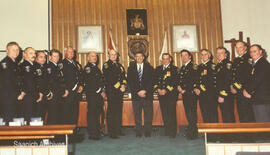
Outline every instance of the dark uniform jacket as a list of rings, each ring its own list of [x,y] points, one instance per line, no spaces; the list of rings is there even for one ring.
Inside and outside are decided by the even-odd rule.
[[[37,77],[37,84],[39,85],[39,89],[42,94],[47,98],[50,97],[51,93],[52,93],[51,90],[51,86],[52,82],[49,76],[51,74],[51,70],[48,69],[48,65],[46,63],[42,65],[38,64],[39,63],[34,63],[34,69],[36,73]],[[49,72],[50,70],[50,74]]]
[[[218,96],[225,98],[231,94],[230,91],[230,86],[232,82],[232,63],[227,59],[222,60],[224,61],[219,62],[216,66],[216,87]]]
[[[87,63],[87,64],[84,69],[83,73],[85,90],[86,94],[87,95],[85,96],[94,95],[100,94],[103,90],[105,85],[104,80],[104,78],[102,74],[100,68],[99,70],[98,66],[91,63]]]
[[[154,77],[154,70],[150,63],[145,61],[143,67],[143,69],[142,78],[140,82],[139,80],[137,67],[137,63],[134,61],[132,62],[130,62],[128,69],[127,77],[129,86],[131,90],[132,100],[139,100],[140,98],[137,93],[142,90],[145,90],[146,92],[146,99],[153,99],[153,95]]]
[[[83,85],[82,72],[82,68],[80,64],[76,61],[73,61],[73,63],[66,59],[65,59],[62,61],[63,67],[62,69],[65,82],[66,88],[69,90],[67,91],[72,91],[77,92],[78,88]],[[61,63],[58,64],[61,65]]]
[[[127,85],[127,82],[125,74],[125,70],[123,66],[119,63],[118,62],[114,63],[110,60],[108,60],[108,61],[104,63],[102,70],[103,70],[103,73],[105,80],[106,95],[109,97],[111,97],[118,96],[118,97],[123,95],[124,94],[120,91],[121,85]]]
[[[213,92],[215,91],[215,69],[216,65],[210,60],[208,62],[204,64],[202,63],[198,66],[197,77],[196,82],[194,86],[194,88],[195,88],[199,89],[201,93],[208,92],[210,91]]]
[[[51,88],[49,88],[53,91],[54,95],[56,91],[57,94],[61,94],[63,95],[66,88],[64,81],[63,73],[62,71],[63,65],[59,65],[59,67],[56,63],[56,66],[53,62],[49,61],[47,70],[48,72],[48,74],[51,84],[50,83]]]
[[[235,58],[233,63],[232,70],[233,75],[232,82],[232,86],[240,93],[241,93],[245,86],[245,82],[248,74],[248,70],[250,70],[251,66],[250,62],[252,61],[250,57],[248,52],[241,57],[239,57]]]
[[[198,66],[191,61],[186,65],[188,66],[183,65],[180,69],[179,74],[179,81],[178,86],[179,84],[181,88],[187,92],[184,93],[193,93],[195,81],[196,81],[197,69]]]
[[[247,84],[246,89],[247,90],[250,95],[251,93],[253,103],[256,104],[270,104],[270,65],[268,61],[263,57],[259,59],[251,69],[249,72],[248,79],[246,83]]]
[[[178,85],[178,74],[177,67],[171,64],[169,64],[166,69],[163,69],[163,65],[158,66],[155,70],[155,78],[154,91],[158,89],[166,89],[167,93],[165,94],[171,94],[175,97],[177,97],[178,93],[177,87]]]
[[[34,99],[38,99],[40,90],[39,91],[40,87],[37,82],[37,73],[34,67],[34,64],[31,64],[29,61],[25,60],[20,64],[21,76],[22,76],[23,88],[24,93],[25,91],[26,96],[31,96],[33,100]]]
[[[21,83],[20,74],[20,70],[16,62],[13,61],[10,57],[6,56],[0,63],[0,86],[2,101],[6,101],[6,99],[10,98],[14,98],[16,101],[21,91]]]

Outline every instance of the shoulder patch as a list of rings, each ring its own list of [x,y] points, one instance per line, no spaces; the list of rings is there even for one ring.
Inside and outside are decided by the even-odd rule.
[[[39,77],[40,75],[41,77],[42,73],[41,69],[36,69],[36,72]]]
[[[231,70],[230,69],[232,68],[232,64],[231,63],[227,63],[226,65],[227,69]]]
[[[59,69],[63,70],[61,69],[63,69],[63,64],[61,63],[58,64]]]
[[[7,68],[7,64],[4,62],[2,63],[1,64],[2,68],[5,69]]]
[[[107,69],[108,67],[107,61],[105,64],[104,62],[104,68]]]
[[[216,68],[216,64],[212,64],[211,67],[212,70],[215,70]]]
[[[252,64],[252,58],[249,58],[248,61],[249,64]]]
[[[26,72],[30,72],[30,66],[25,66],[25,70]]]
[[[48,74],[51,74],[51,68],[47,68]]]
[[[196,70],[198,69],[198,65],[197,64],[193,64],[193,69]]]
[[[90,67],[86,67],[85,70],[85,71],[87,74],[91,72],[91,68]]]

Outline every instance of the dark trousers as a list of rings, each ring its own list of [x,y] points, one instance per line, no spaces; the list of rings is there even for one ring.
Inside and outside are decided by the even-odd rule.
[[[61,107],[63,110],[62,114],[60,118],[61,120],[61,124],[73,124],[77,125],[78,115],[79,106],[78,93],[71,90],[69,90],[69,93],[67,97],[65,99],[64,97],[64,102],[63,102]]]
[[[236,95],[237,110],[238,110],[239,119],[241,123],[244,122],[253,122],[255,121],[254,116],[253,108],[252,107],[252,103],[239,92],[240,93]]]
[[[270,122],[270,104],[253,104],[253,107],[255,119],[256,122]]]
[[[122,120],[122,114],[123,96],[121,95],[119,96],[108,96],[108,103],[107,114],[107,118],[108,132],[112,135],[117,135],[121,132]]]
[[[164,124],[165,131],[165,135],[175,136],[176,134],[176,129],[177,125],[176,118],[176,107],[177,97],[176,95],[166,94],[167,95],[159,96],[160,109],[161,107],[162,116]]]
[[[147,134],[151,134],[152,127],[153,113],[153,100],[151,99],[145,99],[141,98],[138,100],[134,100],[132,101],[134,116],[135,116],[136,132],[137,134],[141,134],[142,132],[142,109],[144,112],[144,132]]]
[[[218,116],[216,99],[215,94],[216,93],[212,92],[208,91],[210,92],[201,92],[199,98],[199,103],[201,111],[203,118],[204,123],[214,123],[218,122]]]
[[[197,99],[194,94],[186,92],[182,95],[183,99],[184,109],[185,109],[186,117],[188,121],[187,135],[188,134],[190,136],[197,136],[198,133],[197,128],[197,124],[196,126],[197,120]]]
[[[233,97],[230,95],[224,98],[224,102],[223,103],[219,103],[222,114],[222,117],[223,123],[230,123],[235,122],[234,112],[234,108]]]
[[[103,100],[102,96],[99,94],[87,94],[88,111],[87,115],[88,129],[89,136],[95,137],[96,136],[100,136],[100,117],[103,110],[104,101]]]
[[[61,104],[59,103],[63,102],[62,100],[62,96],[60,95],[63,95],[59,92],[53,92],[53,98],[47,102],[48,104],[48,113],[47,124],[59,124],[60,122],[60,113],[62,113],[62,108],[60,106]]]
[[[36,104],[36,101],[32,95],[28,95],[26,94],[23,99],[22,102],[21,107],[22,113],[22,117],[24,117],[25,121],[29,122],[31,117],[33,117],[34,111],[34,104]]]
[[[17,117],[18,109],[18,102],[16,97],[14,96],[9,96],[11,97],[6,97],[1,101],[3,101],[3,105],[2,103],[4,109],[3,112],[4,117],[4,121],[7,123],[11,121],[12,121],[13,118]]]
[[[35,104],[34,105],[34,111],[33,116],[36,117],[41,117],[43,121],[44,119],[45,121],[45,115],[47,111],[47,99],[44,97],[41,102],[39,102]]]

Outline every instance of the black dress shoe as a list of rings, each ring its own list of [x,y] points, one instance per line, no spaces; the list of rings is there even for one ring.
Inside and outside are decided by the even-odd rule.
[[[136,133],[136,137],[142,137],[142,134],[140,133]]]
[[[115,139],[121,138],[120,137],[114,134],[112,134],[111,133],[110,138]]]
[[[145,137],[151,137],[151,133],[147,132],[145,133]]]
[[[125,133],[121,132],[119,132],[118,135],[121,136],[125,136]]]
[[[177,136],[175,135],[170,135],[169,137],[173,139]]]

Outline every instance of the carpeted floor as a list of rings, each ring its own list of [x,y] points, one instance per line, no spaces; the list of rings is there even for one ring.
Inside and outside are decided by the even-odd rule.
[[[171,139],[168,137],[163,136],[163,129],[159,127],[154,128],[152,133],[152,137],[148,138],[143,137],[139,138],[135,137],[134,128],[124,128],[122,131],[126,134],[119,139],[111,139],[107,136],[103,137],[102,140],[94,141],[96,140],[89,140],[88,137],[87,131],[85,128],[81,129],[79,133],[83,135],[84,139],[80,142],[74,144],[70,146],[69,150],[73,152],[74,155],[134,155],[153,155],[151,154],[158,155],[204,155],[205,153],[204,139],[201,135],[197,140],[187,140],[182,134],[178,134],[175,139]]]

